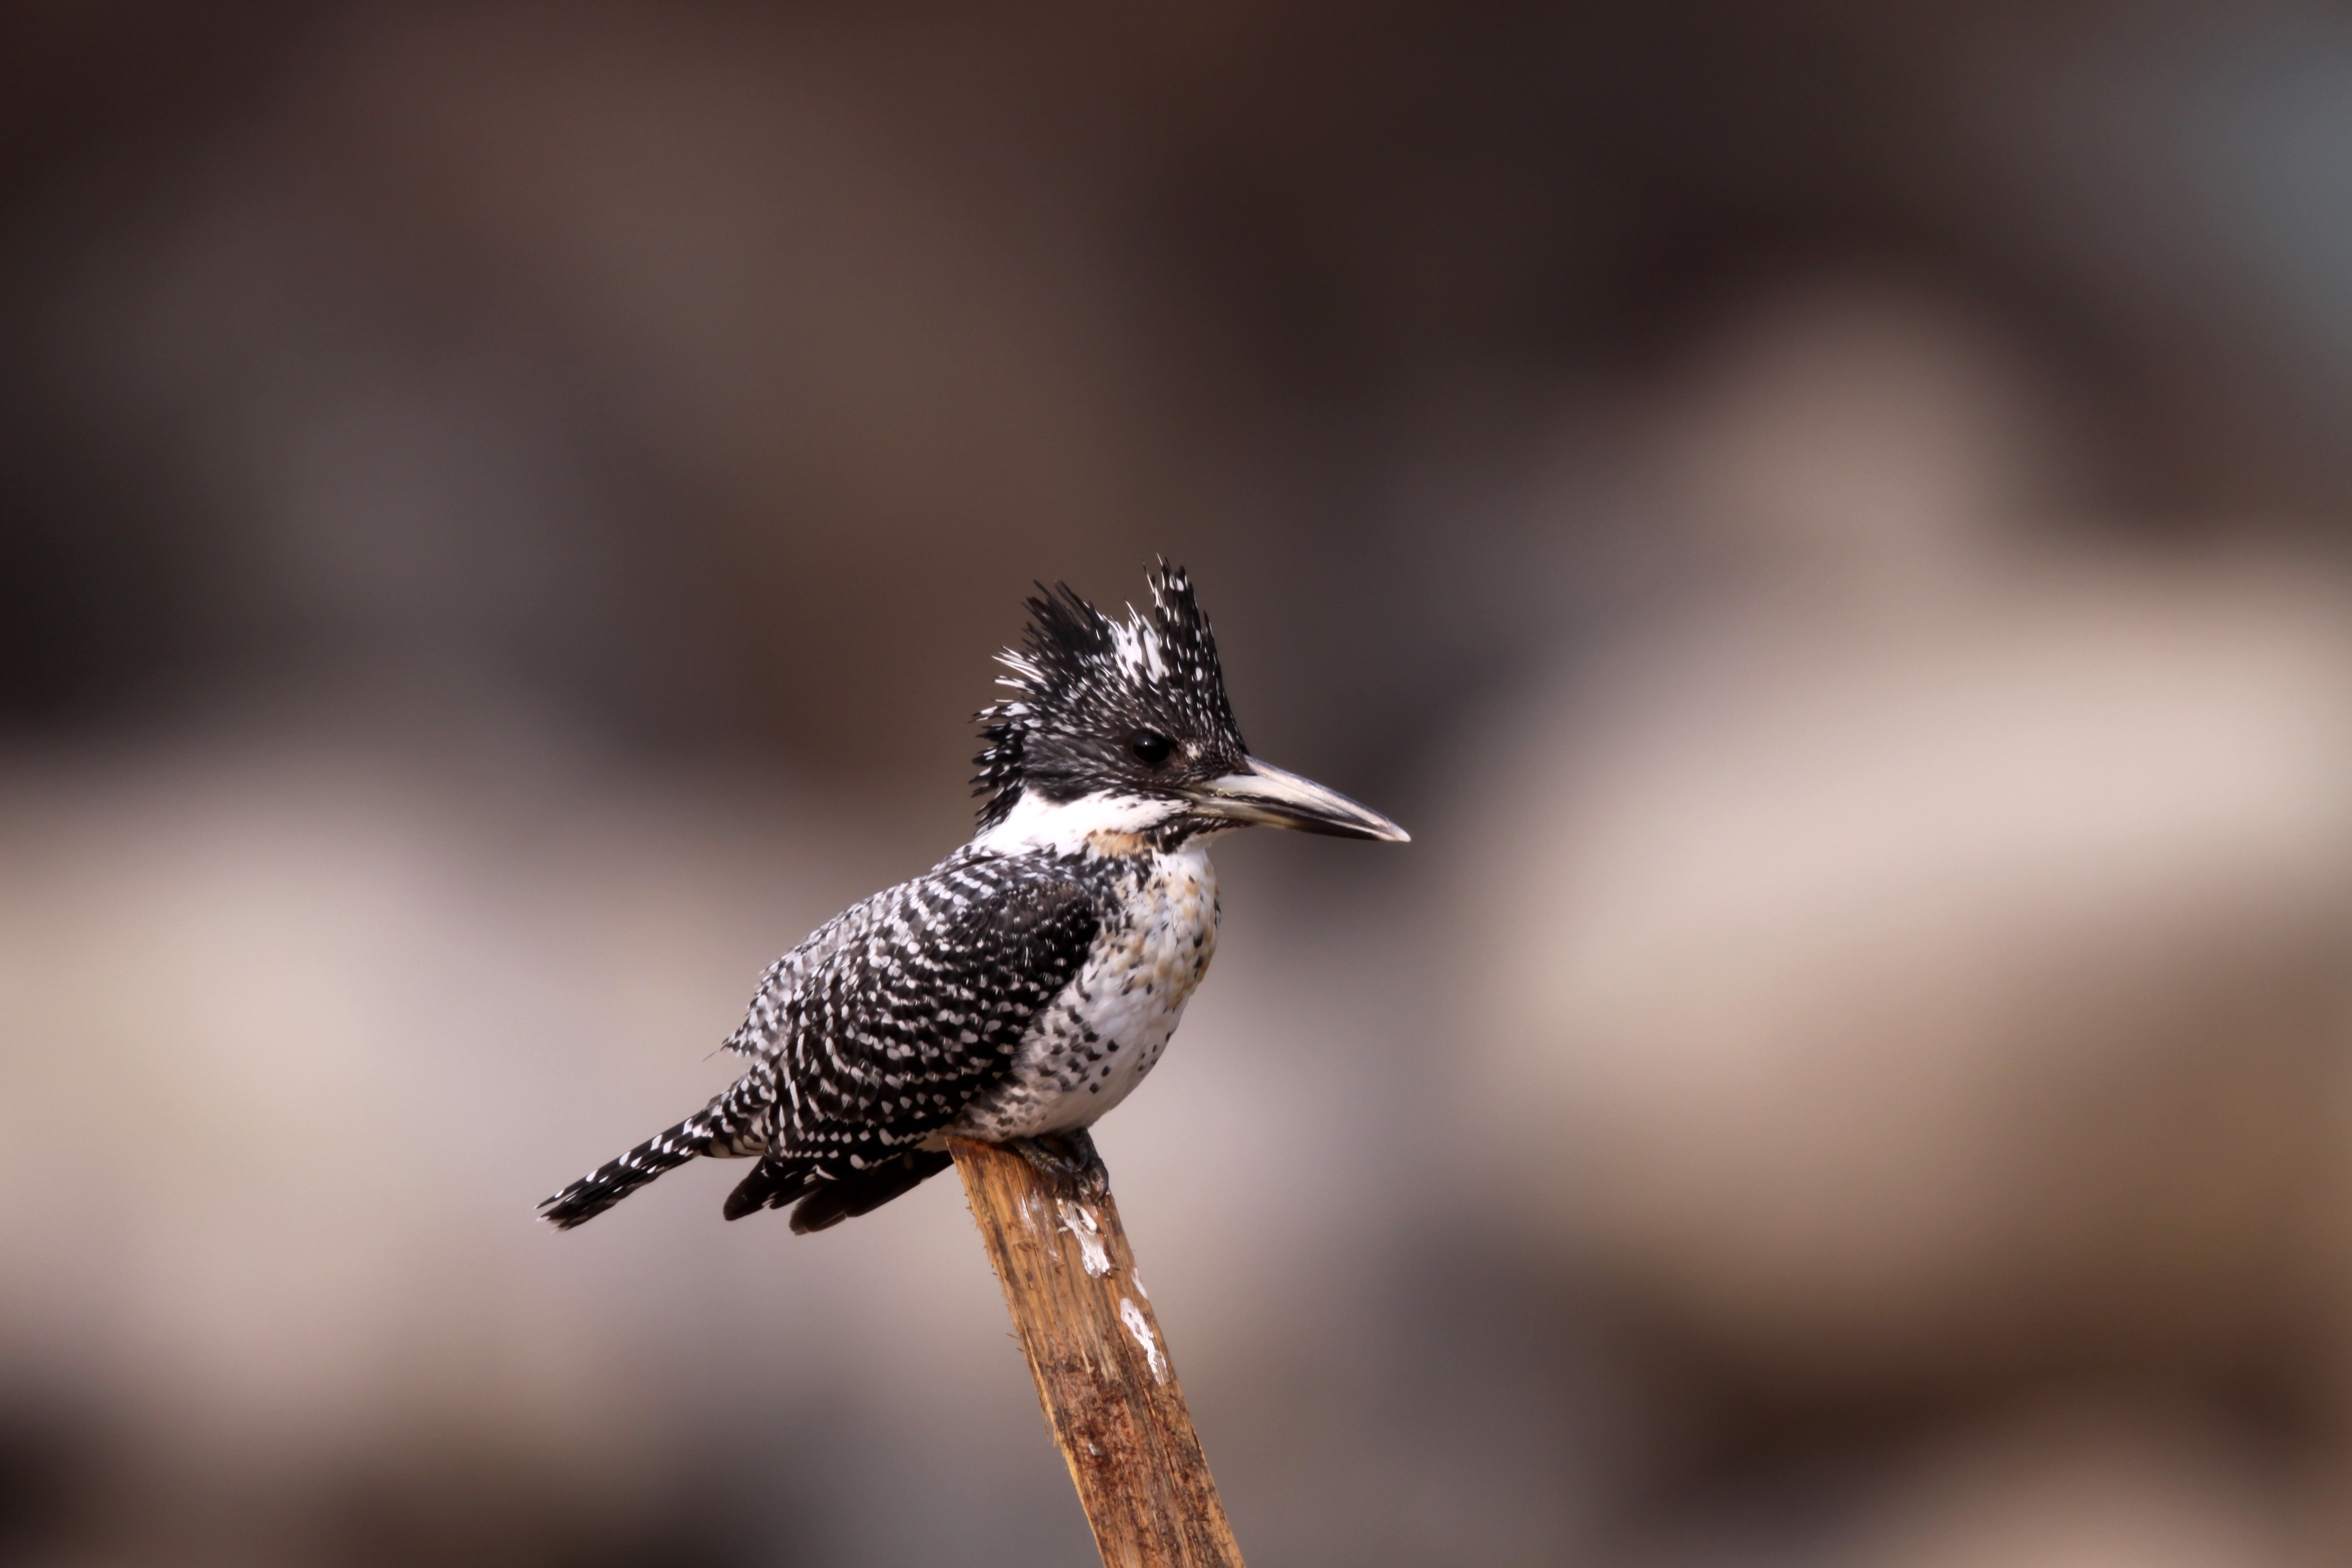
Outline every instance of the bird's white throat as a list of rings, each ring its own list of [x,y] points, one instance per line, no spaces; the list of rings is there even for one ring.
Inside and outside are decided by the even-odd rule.
[[[986,853],[1007,855],[1045,851],[1066,855],[1103,849],[1105,841],[1131,837],[1166,822],[1184,811],[1182,802],[1118,792],[1097,792],[1066,802],[1049,801],[1033,791],[1024,791],[1003,819],[976,837],[972,847]]]

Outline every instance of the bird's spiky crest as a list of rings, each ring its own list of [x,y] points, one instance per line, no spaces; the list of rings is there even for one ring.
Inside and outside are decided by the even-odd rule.
[[[1010,673],[998,680],[1013,694],[977,714],[984,744],[976,759],[975,793],[982,800],[978,821],[982,831],[1004,820],[1028,782],[1024,765],[1038,738],[1071,730],[1076,715],[1133,708],[1181,713],[1202,731],[1230,736],[1235,752],[1244,750],[1225,691],[1213,637],[1185,570],[1160,558],[1147,578],[1154,603],[1149,617],[1129,605],[1126,620],[1112,620],[1062,583],[1027,600],[1030,622],[1020,647],[1003,649],[997,658]]]

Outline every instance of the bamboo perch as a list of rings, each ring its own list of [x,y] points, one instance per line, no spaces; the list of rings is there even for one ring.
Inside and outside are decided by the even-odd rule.
[[[950,1142],[971,1209],[1002,1285],[1054,1437],[1068,1467],[1104,1562],[1110,1568],[1242,1568],[1242,1559],[1219,1499],[1112,1198],[1092,1203],[1061,1196],[1026,1160],[991,1145],[953,1138]]]

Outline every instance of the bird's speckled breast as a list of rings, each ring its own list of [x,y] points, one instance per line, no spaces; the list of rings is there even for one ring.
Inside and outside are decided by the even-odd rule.
[[[1113,892],[1115,909],[1077,977],[1038,1016],[1023,1038],[1010,1076],[967,1108],[953,1131],[994,1142],[1088,1126],[1125,1098],[1159,1061],[1215,950],[1219,903],[1215,875],[1202,844],[1136,858],[1133,875],[1120,877]]]

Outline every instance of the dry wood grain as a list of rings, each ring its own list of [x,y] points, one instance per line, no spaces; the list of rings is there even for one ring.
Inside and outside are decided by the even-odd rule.
[[[1055,1441],[1066,1459],[1105,1563],[1115,1568],[1241,1568],[1241,1560],[1112,1199],[1091,1203],[1061,1196],[1025,1160],[989,1144],[950,1141],[975,1217],[1002,1284]]]

